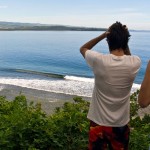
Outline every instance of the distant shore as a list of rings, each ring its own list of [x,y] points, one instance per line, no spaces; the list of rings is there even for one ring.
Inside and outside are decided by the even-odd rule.
[[[28,23],[14,22],[10,22],[0,21],[0,31],[106,31],[107,29],[108,28],[96,27],[91,27],[77,26],[65,25],[57,24],[59,25],[55,24],[48,24],[32,23]],[[150,32],[150,30],[136,30],[132,29],[129,31],[138,32]]]
[[[92,28],[80,28],[82,27],[76,28],[78,27],[70,28],[66,28],[68,27],[64,28],[59,27],[61,28],[54,28],[50,27],[46,28],[44,27],[40,27],[36,28],[34,27],[32,28],[10,28],[4,29],[6,28],[0,28],[0,31],[106,31],[106,29]]]
[[[55,25],[45,24],[27,23],[11,22],[4,22],[0,21],[0,31],[13,31],[17,30],[18,32],[18,30],[23,31],[31,31],[29,30],[38,31],[105,31],[108,29],[104,28],[88,27],[80,27],[76,26],[62,25]]]

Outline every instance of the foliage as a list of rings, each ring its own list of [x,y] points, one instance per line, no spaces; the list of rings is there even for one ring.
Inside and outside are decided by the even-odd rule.
[[[63,107],[57,108],[56,109],[53,115],[47,116],[41,108],[41,104],[28,103],[25,96],[19,95],[12,101],[8,101],[5,97],[1,96],[0,99],[0,149],[3,150],[86,150],[88,143],[88,138],[89,122],[87,119],[87,114],[89,106],[89,102],[84,100],[80,97],[75,97],[73,102],[68,102],[64,103]],[[137,101],[137,97],[138,91],[131,95],[131,119],[130,124],[131,128],[130,141],[130,150],[148,150],[148,146],[150,143],[150,116],[146,115],[142,118],[138,117],[137,112],[139,108]]]
[[[88,135],[89,124],[86,115],[87,117],[87,112],[89,107],[89,103],[86,101],[82,100],[82,98],[78,97],[74,98],[74,100],[75,103],[68,103],[68,102],[64,104],[63,108],[57,108],[55,114],[50,117],[51,122],[53,129],[54,133],[53,131],[54,138],[53,136],[54,141],[54,145],[55,149],[68,150],[83,150],[87,148],[88,138],[87,139]]]
[[[131,116],[130,121],[131,130],[130,137],[130,146],[129,144],[130,148],[128,149],[133,150],[148,150],[148,148],[150,145],[150,115],[145,114],[143,117],[139,117],[138,115],[138,111],[140,107],[137,101],[137,99],[139,91],[138,91],[134,93],[130,96],[130,102],[131,100],[130,107],[131,105],[130,116]]]
[[[41,105],[32,103],[28,104],[25,96],[19,95],[12,101],[7,101],[4,97],[0,96],[0,149],[3,150],[57,150],[62,149],[67,150],[86,149],[88,140],[88,121],[86,117],[89,105],[87,101],[82,100],[82,98],[78,97],[74,98],[74,103],[64,103],[64,106],[61,108],[57,108],[54,114],[48,117],[41,109]]]
[[[27,101],[25,96],[20,95],[15,98],[14,101],[9,101],[5,100],[5,97],[0,97],[0,149],[3,150],[23,150],[36,148],[37,149],[46,149],[46,148],[51,145],[48,143],[49,137],[51,133],[48,129],[49,129],[48,124],[48,119],[46,116],[46,114],[41,111],[41,109],[40,104],[33,105],[33,103],[27,104]]]

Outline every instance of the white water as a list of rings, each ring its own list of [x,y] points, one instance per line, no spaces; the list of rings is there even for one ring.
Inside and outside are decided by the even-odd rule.
[[[40,90],[48,91],[51,92],[68,94],[72,95],[85,96],[90,97],[92,96],[92,92],[94,84],[94,80],[93,78],[89,78],[70,76],[65,76],[65,79],[59,80],[52,80],[36,79],[32,79],[14,78],[6,78],[4,77],[0,78],[0,84],[14,85],[17,86],[29,88]],[[133,84],[133,86],[131,92],[132,93],[136,91],[136,90],[140,88],[140,85],[138,84]],[[0,86],[0,90],[4,89],[2,88],[4,87]]]

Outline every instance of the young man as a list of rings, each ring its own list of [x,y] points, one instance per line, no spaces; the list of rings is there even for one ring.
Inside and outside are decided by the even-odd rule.
[[[150,60],[149,63],[148,63],[144,79],[141,85],[141,86],[138,98],[139,105],[143,108],[148,107],[146,106],[150,105]]]
[[[138,71],[140,67],[141,62],[138,56],[131,56],[130,51],[128,47],[128,43],[130,35],[128,30],[126,26],[121,24],[119,21],[109,27],[108,31],[93,39],[88,42],[81,47],[80,51],[90,67],[92,68],[95,78],[95,83],[92,98],[90,105],[89,111],[87,116],[90,121],[89,142],[89,150],[95,150],[97,149],[102,150],[107,149],[108,146],[110,150],[128,150],[129,134],[129,126],[128,128],[130,105],[130,92],[133,82]],[[91,50],[96,44],[106,38],[107,40],[110,54],[104,54],[96,52]]]

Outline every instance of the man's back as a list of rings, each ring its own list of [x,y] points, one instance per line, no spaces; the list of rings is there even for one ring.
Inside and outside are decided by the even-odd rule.
[[[92,67],[95,77],[95,85],[93,93],[93,99],[90,106],[91,110],[90,108],[88,115],[88,118],[98,124],[108,126],[121,126],[126,124],[129,120],[129,100],[130,92],[132,85],[134,79],[139,69],[140,65],[140,59],[136,56],[129,56],[125,55],[121,56],[116,56],[112,54],[103,55],[94,51],[87,51],[85,57],[86,60],[88,64]],[[126,114],[126,116],[123,115]],[[94,107],[94,112],[93,110]]]

